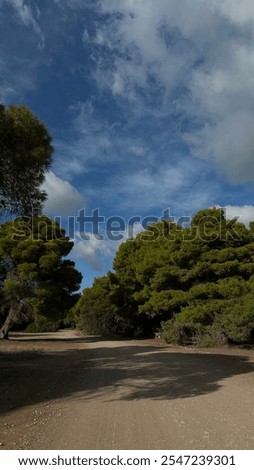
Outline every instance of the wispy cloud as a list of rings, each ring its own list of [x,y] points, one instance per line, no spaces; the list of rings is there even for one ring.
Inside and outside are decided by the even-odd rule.
[[[147,139],[144,135],[143,123],[138,124],[134,121],[133,126],[116,123],[111,124],[109,121],[99,118],[98,113],[90,105],[80,103],[74,121],[73,129],[74,135],[72,142],[56,141],[55,146],[56,150],[54,167],[57,174],[65,179],[78,181],[78,189],[85,193],[89,201],[98,206],[106,203],[114,212],[123,211],[127,208],[140,213],[172,205],[178,209],[182,203],[185,210],[196,209],[201,202],[205,204],[211,202],[214,191],[218,197],[218,189],[216,183],[208,185],[207,180],[209,170],[206,163],[177,154],[173,148],[175,136],[167,132],[153,135],[153,122],[147,123],[145,131],[150,135]]]
[[[30,27],[34,30],[37,35],[39,39],[38,46],[39,49],[43,49],[45,45],[45,38],[37,21],[40,16],[40,11],[38,5],[33,1],[29,6],[25,0],[5,0],[8,5],[12,6],[18,17],[22,22],[25,26]]]
[[[157,213],[158,208],[172,207],[178,211],[195,211],[203,203],[204,205],[213,198],[214,188],[212,184],[210,191],[205,182],[196,173],[191,171],[187,161],[184,167],[184,162],[180,162],[177,166],[163,165],[158,168],[145,169],[141,170],[121,176],[118,180],[114,177],[108,186],[106,194],[112,205],[116,199],[119,209],[124,210],[128,209],[140,214],[143,210]],[[104,187],[104,195],[106,189]]]
[[[25,0],[0,0],[0,19],[1,41],[0,76],[0,100],[6,104],[20,101],[23,103],[27,100],[26,93],[34,93],[43,79],[42,68],[47,69],[48,57],[44,47],[45,39],[40,23],[41,14],[36,2],[25,2]]]
[[[3,52],[0,61],[0,101],[6,104],[16,102],[18,100],[23,98],[24,94],[28,91],[33,91],[36,89],[37,81],[37,76],[38,62],[35,57],[33,61],[22,58],[22,59],[16,56],[10,56]],[[18,76],[18,81],[17,78],[17,71],[19,71]]]
[[[187,141],[195,155],[209,159],[219,172],[235,183],[242,183],[254,180],[254,166],[252,157],[254,148],[254,122],[253,89],[254,65],[253,42],[254,11],[253,2],[245,0],[240,3],[236,0],[231,0],[206,2],[199,0],[195,2],[158,0],[155,5],[153,0],[130,1],[103,0],[100,4],[102,14],[110,15],[103,23],[99,23],[96,32],[86,30],[84,41],[94,44],[94,59],[96,63],[95,77],[98,85],[109,90],[115,98],[126,100],[132,103],[133,111],[147,113],[150,99],[153,109],[168,110],[168,116],[181,113],[189,120]]]
[[[95,171],[99,177],[100,172],[107,171],[110,173],[111,166],[114,166],[116,172],[120,167],[138,165],[140,161],[146,160],[150,158],[150,150],[143,138],[135,130],[136,136],[131,128],[131,123],[126,124],[120,121],[111,121],[107,116],[103,117],[97,102],[94,106],[92,100],[85,102],[79,102],[72,106],[69,110],[72,122],[70,132],[72,137],[67,143],[64,139],[55,141],[56,157],[55,166],[57,173],[64,177],[67,175],[71,178],[80,175],[86,175]]]

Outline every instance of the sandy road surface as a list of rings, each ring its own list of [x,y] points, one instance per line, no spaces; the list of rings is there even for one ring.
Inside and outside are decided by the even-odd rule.
[[[254,449],[254,351],[230,349],[203,350],[169,347],[159,341],[153,340],[104,341],[100,339],[78,336],[73,330],[56,333],[35,335],[14,334],[10,342],[0,342],[1,381],[0,386],[0,443],[2,449]]]

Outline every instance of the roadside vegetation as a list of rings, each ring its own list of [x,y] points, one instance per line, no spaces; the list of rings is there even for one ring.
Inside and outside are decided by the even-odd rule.
[[[93,287],[85,290],[74,308],[74,316],[79,327],[94,334],[109,334],[116,333],[131,336],[153,335],[157,331],[168,343],[189,344],[207,347],[229,344],[254,343],[254,223],[248,228],[235,220],[226,220],[224,210],[214,208],[200,211],[193,218],[189,227],[183,227],[171,222],[165,221],[152,225],[133,240],[128,241],[120,246],[114,261],[114,271],[103,277],[95,279]]]
[[[115,258],[112,271],[105,276],[96,278],[92,287],[84,289],[82,296],[79,292],[82,275],[76,270],[74,262],[67,258],[73,246],[63,229],[54,221],[43,214],[43,204],[47,197],[41,186],[50,167],[53,153],[52,140],[46,128],[29,109],[23,106],[12,106],[8,108],[0,105],[0,336],[6,339],[11,328],[26,328],[30,331],[50,331],[73,323],[80,329],[93,335],[152,336],[157,333],[170,343],[191,344],[207,347],[228,344],[254,344],[254,221],[247,227],[234,219],[227,221],[223,209],[212,208],[199,211],[187,227],[165,220],[151,225],[134,239],[121,244]]]
[[[0,105],[0,263],[0,321],[1,325],[0,336],[7,339],[11,327],[19,327],[23,328],[29,324],[30,331],[48,331],[56,329],[65,322],[70,310],[76,302],[79,296],[78,292],[82,278],[81,274],[75,269],[74,263],[66,258],[74,244],[66,237],[63,229],[54,221],[43,215],[43,204],[47,197],[46,193],[40,189],[52,162],[53,148],[51,144],[52,139],[46,128],[29,109],[23,106],[12,106],[8,108]]]

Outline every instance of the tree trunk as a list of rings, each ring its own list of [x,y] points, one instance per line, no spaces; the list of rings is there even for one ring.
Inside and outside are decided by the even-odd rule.
[[[16,299],[11,301],[11,305],[9,309],[8,314],[3,325],[0,330],[0,339],[8,339],[9,332],[13,325],[19,325],[23,323],[29,323],[33,321],[33,310],[31,306],[28,302],[24,300],[18,301]]]
[[[0,339],[8,339],[8,335],[10,330],[13,325],[13,315],[11,314],[11,310],[10,310],[6,319],[2,327],[1,326],[0,335]]]

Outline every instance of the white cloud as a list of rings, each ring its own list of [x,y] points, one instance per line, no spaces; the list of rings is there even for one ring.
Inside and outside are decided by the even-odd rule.
[[[52,216],[71,216],[76,215],[78,209],[82,209],[85,204],[85,198],[78,192],[76,188],[67,181],[60,178],[51,171],[46,175],[46,179],[41,189],[45,190],[48,195],[48,198],[44,206],[44,212]]]
[[[127,94],[134,86],[147,87],[151,86],[150,77],[154,78],[157,85],[162,85],[168,93],[185,80],[186,74],[190,73],[194,61],[199,58],[200,48],[199,42],[201,38],[206,43],[208,38],[212,33],[217,17],[216,12],[201,0],[198,0],[194,3],[187,0],[182,1],[180,5],[178,1],[158,0],[155,4],[154,0],[145,0],[132,2],[127,0],[120,1],[102,0],[100,9],[106,14],[119,13],[123,16],[112,16],[112,23],[107,21],[105,25],[99,24],[95,41],[97,45],[104,46],[111,50],[110,59],[100,56],[99,78],[104,74],[103,59],[107,69],[111,60],[112,75],[107,75],[112,91]]]
[[[254,4],[252,0],[213,0],[209,1],[171,0],[120,0],[104,0],[100,2],[101,13],[112,15],[111,21],[99,22],[97,32],[93,37],[86,32],[86,39],[95,44],[94,55],[97,66],[95,77],[98,85],[109,88],[114,96],[132,102],[133,114],[142,111],[143,115],[149,113],[149,96],[157,96],[157,105],[152,99],[153,113],[167,110],[169,116],[177,110],[181,112],[197,125],[195,129],[189,130],[188,141],[191,145],[195,154],[208,159],[222,174],[235,183],[242,183],[254,180],[253,152],[254,148],[254,96],[253,92],[254,80]]]
[[[84,235],[78,232],[75,235],[74,246],[72,253],[74,259],[85,262],[94,270],[99,272],[107,270],[109,266],[111,268],[114,256],[120,245],[126,241],[137,236],[140,232],[145,231],[141,221],[136,222],[130,226],[127,220],[124,221],[125,227],[124,231],[119,231],[106,234],[105,231],[105,226],[99,229],[100,239],[93,233],[86,231]],[[113,240],[112,237],[120,235],[120,240]]]
[[[223,0],[225,1],[217,0],[210,0],[210,4],[214,5],[214,7],[218,9],[225,17],[229,18],[232,22],[242,24],[240,25],[245,25],[251,22],[254,18],[254,4],[252,0],[245,0],[240,2],[236,0]]]
[[[253,181],[254,177],[254,117],[244,112],[239,112],[228,116],[214,125],[207,124],[201,131],[192,136],[188,136],[189,141],[194,145],[196,155],[202,158],[209,158],[215,161],[217,170],[222,176],[226,176],[232,183],[243,183]]]
[[[226,218],[228,219],[232,219],[236,217],[238,218],[238,221],[243,223],[248,227],[250,221],[254,221],[254,206],[249,205],[239,206],[233,206],[227,205],[229,206],[225,206],[226,214]]]
[[[84,240],[80,234],[76,234],[76,239],[72,253],[75,258],[80,261],[84,261],[89,264],[92,269],[99,272],[105,268],[104,263],[107,264],[108,258],[112,262],[113,257],[119,245],[117,242],[110,242],[107,240],[100,240],[92,233],[86,232]],[[89,239],[85,238],[89,237]]]

